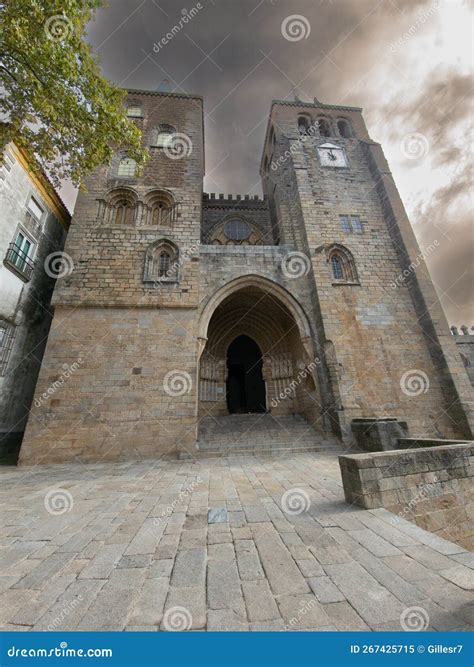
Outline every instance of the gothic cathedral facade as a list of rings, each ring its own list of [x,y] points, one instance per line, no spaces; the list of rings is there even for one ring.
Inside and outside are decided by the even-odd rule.
[[[250,412],[302,416],[315,431],[351,442],[353,419],[391,417],[406,421],[411,437],[471,438],[474,421],[469,406],[470,384],[380,145],[370,139],[359,108],[297,101],[273,101],[270,111],[260,167],[264,197],[203,194],[204,162],[203,101],[199,96],[128,90],[128,112],[141,129],[151,157],[139,176],[133,161],[122,152],[88,179],[86,192],[80,192],[65,249],[74,270],[58,280],[53,299],[55,313],[19,463],[148,459],[194,453],[202,420]]]

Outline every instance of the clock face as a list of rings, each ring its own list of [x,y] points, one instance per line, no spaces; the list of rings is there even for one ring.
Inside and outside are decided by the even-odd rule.
[[[320,160],[322,166],[327,167],[347,167],[348,165],[344,149],[334,144],[327,143],[321,145],[317,148]]]

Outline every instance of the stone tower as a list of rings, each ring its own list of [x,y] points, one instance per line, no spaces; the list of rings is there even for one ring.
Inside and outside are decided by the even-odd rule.
[[[203,194],[204,159],[202,98],[164,92],[128,91],[127,111],[139,126],[152,157],[139,177],[133,162],[119,150],[110,166],[101,168],[88,180],[88,191],[79,196],[65,250],[72,260],[73,271],[58,282],[54,296],[55,314],[20,458],[21,462],[120,460],[196,454],[196,440],[227,425],[229,435],[251,418],[269,433],[275,424],[284,424],[287,433],[331,434],[350,442],[353,419],[395,418],[406,422],[412,437],[470,437],[469,382],[380,146],[370,140],[359,108],[281,101],[272,102],[261,166],[264,196]]]
[[[151,155],[142,175],[136,176],[134,162],[118,151],[111,165],[100,168],[87,182],[87,192],[79,194],[65,251],[72,259],[74,271],[60,281],[54,295],[55,315],[47,347],[46,360],[38,381],[35,405],[21,452],[21,461],[102,460],[149,456],[175,449],[178,443],[195,441],[195,386],[187,379],[196,376],[195,324],[200,297],[198,266],[204,162],[202,98],[177,94],[130,91],[127,100],[128,115],[136,120]],[[61,381],[63,372],[74,363],[80,364],[51,394],[51,386]]]
[[[294,247],[296,291],[305,280],[311,293],[311,305],[307,307],[317,345],[323,352],[324,398],[333,426],[344,439],[349,439],[351,421],[355,418],[395,416],[407,421],[411,433],[419,436],[470,437],[472,433],[471,390],[424,261],[425,253],[419,248],[380,145],[370,139],[360,108],[322,104],[317,100],[313,103],[274,101],[270,112],[261,167],[264,191],[268,196],[276,236],[280,243]]]

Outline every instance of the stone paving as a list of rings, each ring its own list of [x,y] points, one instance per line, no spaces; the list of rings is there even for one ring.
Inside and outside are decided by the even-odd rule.
[[[5,630],[225,630],[258,631],[399,630],[404,629],[471,630],[474,554],[433,535],[384,510],[365,510],[345,504],[336,454],[319,452],[296,454],[286,457],[246,457],[192,461],[149,461],[136,463],[6,468],[1,471],[0,626]]]

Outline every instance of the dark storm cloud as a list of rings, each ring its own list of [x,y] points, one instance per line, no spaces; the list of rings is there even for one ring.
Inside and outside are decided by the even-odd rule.
[[[260,193],[258,171],[266,122],[272,99],[292,99],[295,87],[301,99],[311,101],[315,96],[326,102],[363,106],[372,137],[397,144],[405,133],[413,130],[427,134],[433,167],[455,173],[452,182],[440,189],[431,202],[416,201],[412,217],[421,244],[437,237],[442,246],[429,261],[435,282],[444,290],[454,283],[450,297],[460,304],[456,310],[443,297],[443,302],[454,322],[459,323],[469,299],[466,279],[459,280],[459,267],[471,264],[465,237],[473,238],[465,209],[461,204],[468,187],[465,144],[451,140],[453,128],[462,125],[469,113],[469,77],[439,60],[430,63],[430,76],[418,71],[423,54],[416,46],[423,39],[439,40],[435,27],[439,17],[436,2],[424,0],[201,0],[202,9],[163,46],[160,41],[180,20],[184,6],[188,12],[199,4],[194,0],[182,4],[172,0],[114,0],[89,29],[89,39],[100,55],[105,75],[121,85],[134,88],[158,89],[163,79],[170,78],[172,90],[202,94],[205,100],[206,166],[206,189],[213,192]],[[290,15],[303,15],[310,27],[310,35],[299,41],[288,41],[281,33],[282,21]],[[448,219],[449,239],[439,234],[439,226]],[[414,167],[401,161],[394,170]]]

